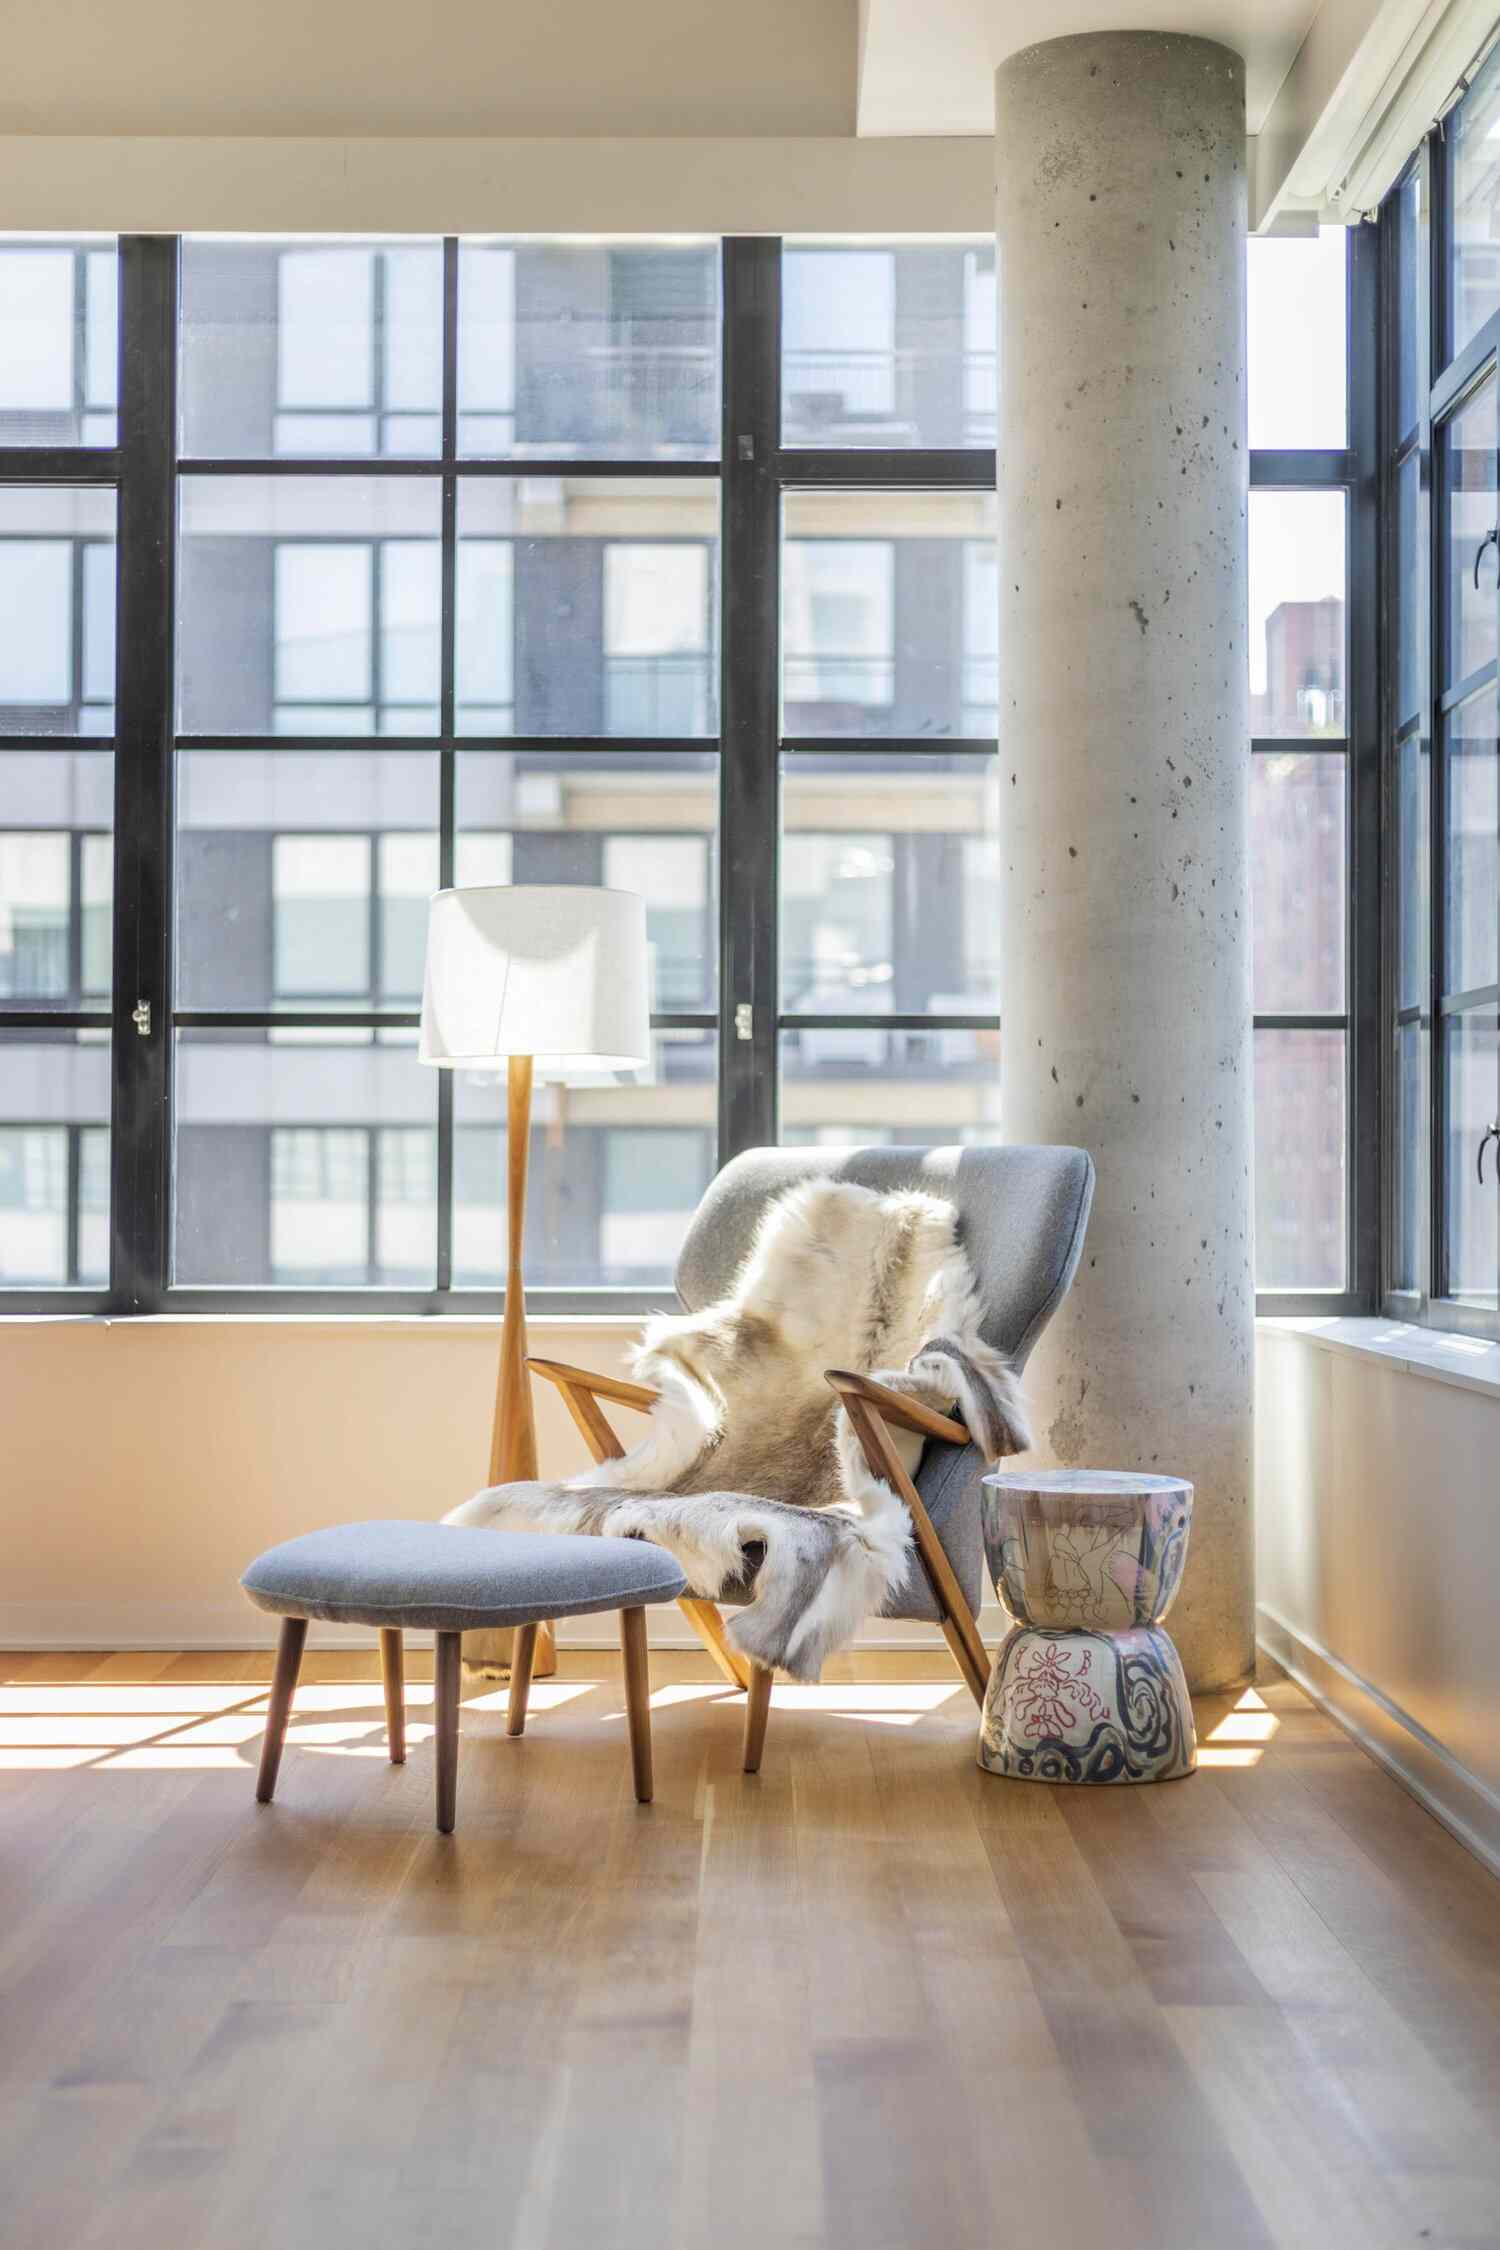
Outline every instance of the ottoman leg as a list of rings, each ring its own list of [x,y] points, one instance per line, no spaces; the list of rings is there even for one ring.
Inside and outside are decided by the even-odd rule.
[[[512,1650],[507,1722],[507,1733],[514,1738],[523,1734],[525,1724],[539,1628],[538,1624],[532,1623],[515,1628]]]
[[[435,1640],[436,1827],[444,1835],[452,1832],[455,1821],[461,1667],[461,1635],[457,1632],[439,1631]]]
[[[643,1804],[652,1802],[653,1780],[649,1701],[650,1691],[645,1612],[640,1606],[620,1611],[627,1715],[636,1799]]]
[[[387,1730],[389,1759],[392,1764],[399,1765],[405,1762],[404,1670],[403,1637],[400,1628],[380,1628],[379,1635]]]
[[[751,1670],[744,1730],[743,1770],[748,1774],[757,1773],[760,1769],[775,1673],[770,1669],[756,1665]]]
[[[287,1617],[283,1620],[274,1675],[270,1695],[267,1725],[262,1747],[256,1791],[257,1801],[264,1804],[272,1800],[308,1627],[306,1618]]]

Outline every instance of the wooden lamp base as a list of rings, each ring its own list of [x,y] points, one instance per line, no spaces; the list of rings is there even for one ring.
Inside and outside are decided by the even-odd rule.
[[[531,1388],[526,1366],[527,1337],[522,1268],[533,1068],[531,1057],[511,1056],[508,1061],[507,1100],[507,1268],[503,1322],[488,1474],[489,1485],[535,1480],[537,1474],[537,1452]],[[510,1677],[517,1629],[498,1628],[466,1633],[462,1640],[464,1670],[470,1677],[489,1680]],[[556,1671],[555,1635],[549,1622],[537,1626],[532,1676],[547,1677]]]

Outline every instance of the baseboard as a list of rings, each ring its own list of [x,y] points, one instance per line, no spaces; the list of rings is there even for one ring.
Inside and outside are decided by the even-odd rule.
[[[1312,1638],[1263,1605],[1257,1611],[1259,1645],[1295,1682],[1493,1873],[1500,1874],[1500,1797],[1458,1761],[1446,1747],[1373,1684]]]
[[[10,1604],[0,1611],[0,1652],[243,1651],[275,1647],[277,1619],[240,1601],[218,1605],[156,1605]],[[869,1619],[854,1645],[857,1650],[943,1649],[938,1626],[914,1621]],[[702,1645],[675,1604],[655,1605],[648,1612],[648,1645],[659,1650],[698,1650]],[[619,1646],[612,1615],[563,1619],[556,1628],[559,1645],[585,1651]],[[309,1648],[374,1648],[376,1636],[369,1628],[314,1622],[309,1630]],[[1003,1638],[1009,1621],[993,1603],[980,1611],[980,1632],[991,1649]],[[408,1636],[413,1646],[429,1645],[432,1635],[414,1631]]]

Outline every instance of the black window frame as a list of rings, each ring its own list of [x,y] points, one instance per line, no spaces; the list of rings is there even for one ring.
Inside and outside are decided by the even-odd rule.
[[[0,1291],[6,1312],[475,1316],[499,1308],[502,1291],[453,1287],[453,1089],[450,1073],[436,1073],[438,1254],[432,1289],[180,1286],[171,1282],[172,1050],[177,1029],[414,1028],[417,1011],[379,1007],[248,1013],[172,1007],[173,793],[177,750],[435,751],[439,762],[439,884],[454,880],[456,758],[486,740],[455,732],[454,633],[457,507],[460,476],[534,475],[551,467],[579,477],[685,478],[721,486],[719,737],[504,737],[505,749],[612,755],[718,752],[718,1008],[653,1016],[654,1027],[718,1035],[717,1162],[778,1138],[782,1034],[801,1029],[1000,1033],[1000,1014],[814,1015],[783,1010],[778,976],[781,757],[999,755],[995,737],[782,736],[780,666],[782,501],[793,493],[993,492],[996,454],[989,448],[815,448],[782,443],[781,239],[725,236],[721,248],[721,448],[718,460],[476,459],[458,456],[458,236],[443,237],[443,388],[441,456],[302,457],[189,462],[177,455],[177,349],[180,237],[120,238],[120,442],[113,448],[0,449],[0,481],[113,485],[117,495],[117,658],[113,995],[110,1011],[0,1010],[0,1029],[112,1028],[110,1287]],[[439,736],[226,736],[177,733],[174,641],[177,496],[182,473],[297,477],[413,475],[441,480],[442,681]],[[1260,1313],[1374,1311],[1381,1273],[1379,1151],[1381,757],[1375,677],[1377,436],[1374,362],[1379,265],[1373,229],[1355,228],[1350,234],[1348,444],[1342,451],[1252,452],[1251,488],[1344,488],[1349,503],[1346,742],[1253,741],[1249,755],[1322,748],[1347,751],[1347,1001],[1338,1017],[1256,1015],[1256,1027],[1339,1028],[1347,1036],[1347,1288],[1339,1293],[1260,1292]],[[668,1288],[527,1289],[533,1311],[580,1316],[639,1312],[671,1301]],[[7,737],[4,750],[105,746],[106,737],[68,743]]]
[[[1449,1155],[1444,1044],[1448,1026],[1461,1015],[1500,1010],[1500,983],[1461,994],[1446,989],[1448,719],[1500,676],[1500,663],[1492,662],[1444,688],[1451,583],[1445,520],[1443,430],[1489,383],[1500,437],[1500,308],[1457,351],[1451,350],[1456,138],[1449,127],[1478,70],[1461,83],[1453,103],[1425,137],[1383,200],[1378,217],[1383,297],[1379,340],[1382,552],[1388,558],[1382,620],[1383,810],[1392,846],[1382,900],[1382,1040],[1385,1248],[1380,1277],[1382,1309],[1388,1316],[1446,1332],[1500,1342],[1500,1310],[1464,1303],[1447,1295],[1446,1211]],[[1426,946],[1420,1000],[1403,1004],[1398,982],[1400,926],[1399,751],[1413,738],[1426,757],[1425,824]],[[1402,722],[1395,689],[1399,589],[1396,581],[1398,472],[1414,454],[1418,462],[1417,715]],[[1392,1260],[1403,1224],[1395,1052],[1399,1030],[1414,1025],[1419,1032],[1421,1135],[1415,1155],[1417,1272],[1414,1287],[1395,1283]],[[1397,423],[1401,334],[1398,253],[1401,194],[1415,178],[1424,220],[1418,231],[1415,337],[1416,422],[1404,431]]]

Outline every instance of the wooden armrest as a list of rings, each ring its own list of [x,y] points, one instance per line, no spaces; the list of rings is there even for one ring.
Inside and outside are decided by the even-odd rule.
[[[650,1412],[659,1395],[655,1390],[589,1370],[540,1358],[528,1357],[525,1364],[529,1370],[564,1389],[575,1388],[642,1412]]]
[[[842,1370],[827,1370],[824,1378],[841,1398],[859,1397],[885,1421],[919,1435],[961,1445],[969,1443],[969,1432],[962,1423],[940,1413],[908,1395],[895,1392],[865,1376]]]

